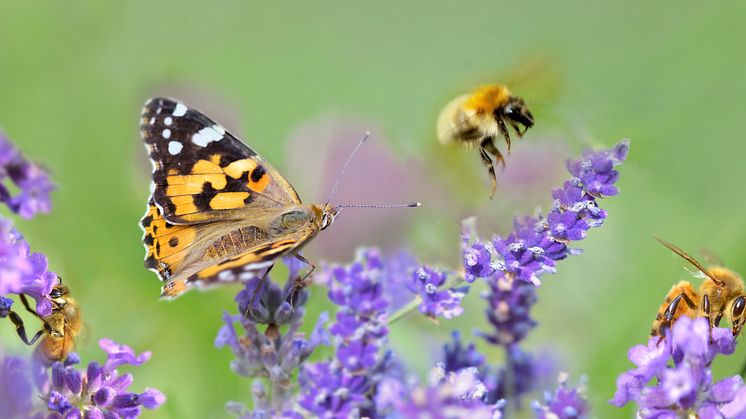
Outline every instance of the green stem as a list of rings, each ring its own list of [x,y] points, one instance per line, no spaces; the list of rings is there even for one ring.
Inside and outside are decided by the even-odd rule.
[[[388,324],[390,325],[411,313],[418,307],[422,300],[421,296],[418,296],[398,310],[390,316],[388,320]]]
[[[388,320],[388,324],[390,325],[415,311],[419,305],[422,301],[422,297],[418,295],[418,296],[413,299],[391,315]],[[459,274],[448,280],[440,289],[449,289],[454,287],[464,281],[463,276]]]

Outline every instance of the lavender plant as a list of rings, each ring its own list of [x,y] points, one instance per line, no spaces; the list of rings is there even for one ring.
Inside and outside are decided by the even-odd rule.
[[[553,205],[545,218],[540,214],[515,218],[513,233],[488,240],[477,239],[473,220],[464,224],[462,238],[462,269],[453,270],[424,265],[407,253],[385,258],[376,248],[363,248],[349,265],[326,264],[314,279],[327,287],[329,300],[338,308],[333,323],[325,325],[326,317],[322,316],[308,340],[296,333],[303,319],[306,291],[293,298],[296,271],[292,270],[284,291],[275,285],[262,286],[257,309],[247,307],[246,298],[257,286],[253,280],[237,298],[242,316],[225,315],[226,325],[219,334],[216,344],[230,346],[238,358],[231,365],[238,374],[268,380],[274,389],[269,396],[259,380],[254,383],[254,409],[232,402],[227,408],[242,418],[275,416],[294,417],[309,415],[326,418],[349,417],[409,417],[421,415],[436,417],[503,417],[506,407],[520,408],[520,397],[534,390],[549,369],[519,345],[537,324],[530,316],[530,308],[536,301],[535,288],[541,284],[540,276],[555,272],[557,262],[580,251],[570,248],[571,243],[583,239],[590,228],[602,225],[608,213],[598,206],[600,200],[618,193],[615,184],[620,174],[614,169],[626,159],[629,143],[625,140],[608,150],[589,152],[566,165],[572,177],[552,193]],[[485,356],[477,352],[473,343],[464,344],[459,333],[454,333],[452,342],[445,344],[445,357],[432,371],[428,384],[420,384],[388,348],[388,330],[396,320],[416,309],[431,319],[456,317],[464,311],[461,302],[470,284],[482,279],[489,289],[483,296],[487,303],[486,314],[492,329],[478,332],[484,340],[505,350],[505,365],[488,364]],[[562,374],[557,390],[546,393],[544,405],[536,401],[531,405],[537,417],[586,418],[590,407],[583,396],[583,388],[570,388]],[[331,345],[334,354],[329,358],[309,363],[311,352],[319,344]],[[414,296],[412,302],[401,304],[401,290],[409,290]],[[236,321],[242,323],[244,336],[237,334],[232,327]],[[297,384],[290,380],[295,369],[299,371]],[[290,340],[297,342],[292,349],[284,350]]]
[[[662,339],[656,336],[650,338],[647,345],[638,345],[630,349],[628,357],[637,366],[617,377],[617,392],[610,403],[619,407],[631,402],[637,404],[637,417],[674,418],[684,417],[715,418],[746,418],[746,387],[741,377],[736,375],[714,382],[710,366],[716,356],[732,354],[735,349],[735,339],[728,328],[710,328],[708,320],[704,318],[693,320],[685,316],[676,321],[669,335]]]
[[[150,358],[149,351],[137,356],[131,348],[103,338],[98,342],[108,357],[103,366],[92,360],[84,371],[74,368],[81,361],[76,353],[70,353],[64,361],[48,364],[39,356],[15,356],[0,353],[0,418],[133,418],[139,416],[143,407],[153,410],[165,402],[165,396],[159,391],[148,387],[141,393],[128,390],[134,380],[131,374],[120,374],[117,369],[121,365],[139,366]],[[58,280],[57,274],[49,270],[47,257],[41,253],[32,253],[28,244],[8,219],[0,216],[0,319],[9,316],[13,309],[14,300],[8,296],[22,294],[35,300],[35,310],[40,318],[50,316],[55,308],[50,293]],[[39,213],[48,213],[51,209],[50,193],[53,189],[53,184],[44,170],[36,164],[24,158],[18,149],[0,132],[0,200],[14,213],[29,219]],[[12,195],[8,180],[19,190]]]

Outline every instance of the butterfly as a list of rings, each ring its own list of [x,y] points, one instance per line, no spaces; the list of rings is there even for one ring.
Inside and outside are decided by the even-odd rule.
[[[146,103],[142,112],[140,130],[153,166],[151,193],[145,214],[140,223],[144,232],[143,239],[146,250],[145,266],[156,273],[163,283],[161,297],[174,298],[194,287],[208,287],[219,283],[245,281],[255,276],[258,271],[270,269],[280,257],[292,255],[311,266],[308,276],[315,266],[298,252],[321,231],[330,226],[342,207],[328,204],[303,204],[290,182],[252,149],[204,114],[172,99],[154,98]]]

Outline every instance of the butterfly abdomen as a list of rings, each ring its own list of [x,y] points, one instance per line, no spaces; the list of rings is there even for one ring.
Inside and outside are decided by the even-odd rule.
[[[241,253],[248,249],[267,242],[269,237],[267,231],[257,226],[251,225],[234,230],[220,237],[211,244],[206,250],[205,255],[205,260],[225,260]]]

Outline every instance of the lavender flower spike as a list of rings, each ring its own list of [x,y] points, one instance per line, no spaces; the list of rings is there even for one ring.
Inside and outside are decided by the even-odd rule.
[[[581,378],[581,383],[578,388],[569,388],[567,385],[568,375],[565,373],[561,373],[558,378],[559,386],[553,394],[546,392],[544,396],[546,405],[542,405],[539,401],[534,401],[532,405],[537,419],[578,419],[587,418],[589,408],[585,394],[584,378]]]
[[[468,243],[470,224],[464,223],[463,249],[466,278],[493,278],[495,269],[501,271],[510,281],[515,280],[531,283],[536,286],[540,285],[540,277],[547,273],[554,273],[556,262],[576,252],[568,247],[571,242],[584,239],[589,228],[601,226],[607,213],[597,205],[599,199],[619,194],[615,184],[620,174],[613,168],[625,162],[629,148],[629,140],[624,140],[608,150],[585,153],[582,158],[567,161],[567,167],[572,177],[552,193],[553,201],[552,207],[546,218],[540,215],[535,217],[523,216],[514,220],[514,231],[505,237],[496,236],[492,242],[480,242]]]
[[[746,388],[741,377],[736,375],[714,383],[709,365],[718,354],[731,354],[735,349],[735,342],[731,332],[726,328],[715,328],[711,330],[707,319],[701,318],[693,320],[688,317],[681,317],[675,323],[670,334],[658,345],[659,337],[651,337],[647,347],[637,346],[630,350],[629,358],[638,367],[619,376],[617,383],[617,391],[610,403],[617,406],[622,406],[629,402],[634,402],[638,407],[637,415],[641,417],[686,417],[692,415],[704,418],[735,417],[746,417],[746,403],[737,396],[746,393]],[[649,385],[652,378],[654,385]]]
[[[379,397],[377,401],[379,410],[390,412],[386,417],[394,418],[427,417],[453,419],[462,417],[490,419],[498,419],[502,417],[502,412],[505,402],[501,401],[493,404],[487,404],[483,401],[487,390],[479,379],[476,368],[466,368],[455,372],[447,373],[443,365],[439,363],[430,373],[430,385],[426,387],[416,387],[410,390],[403,386],[400,380],[384,380],[381,384],[381,393],[388,397]]]
[[[289,266],[290,276],[282,290],[267,277],[262,284],[256,299],[253,295],[260,277],[250,280],[236,298],[240,312],[246,315],[232,315],[224,313],[223,318],[225,325],[221,328],[215,341],[216,347],[229,346],[236,357],[231,363],[231,369],[236,373],[243,376],[268,378],[271,385],[271,398],[266,398],[267,392],[260,381],[254,382],[254,411],[249,411],[242,403],[230,402],[226,408],[237,417],[298,417],[294,411],[295,405],[290,393],[293,386],[292,378],[296,371],[319,344],[327,343],[329,339],[323,326],[328,320],[326,313],[322,313],[311,336],[307,339],[298,331],[302,324],[305,312],[304,305],[307,300],[307,291],[297,288],[295,281],[298,277],[297,266],[291,262]],[[234,327],[236,323],[240,323],[241,337]],[[287,325],[287,330],[282,334],[280,326]],[[258,329],[264,325],[264,333]]]
[[[55,361],[49,369],[37,363],[9,356],[0,359],[0,417],[7,418],[134,418],[140,415],[143,407],[150,409],[156,409],[165,402],[165,397],[159,390],[148,388],[140,393],[127,390],[133,382],[132,374],[121,374],[114,368],[101,367],[97,362],[91,362],[85,370],[79,370],[74,367],[80,361],[76,354],[70,353],[64,363]],[[136,356],[130,348],[105,339],[100,342],[100,346],[109,354],[107,365],[138,365],[143,358]],[[39,375],[34,377],[40,394],[35,393],[31,380],[31,375]],[[119,355],[124,352],[132,354],[133,358],[124,361]]]
[[[54,186],[46,172],[38,165],[24,158],[17,149],[1,131],[0,134],[0,202],[4,203],[15,213],[26,219],[30,219],[38,213],[48,213],[51,209],[50,193],[54,190]],[[9,190],[4,183],[7,177],[18,187],[19,191],[15,196],[11,196]]]
[[[422,302],[419,306],[420,312],[433,319],[441,316],[449,319],[460,315],[464,312],[460,304],[468,291],[468,287],[462,287],[447,289],[438,289],[446,283],[447,274],[443,272],[423,266],[414,271],[409,282],[406,283],[409,290],[420,295]]]
[[[301,388],[299,404],[313,416],[332,418],[355,415],[375,417],[379,416],[371,399],[379,383],[388,372],[390,355],[381,351],[386,342],[388,334],[386,310],[390,302],[384,295],[382,282],[385,276],[385,265],[377,249],[360,249],[356,257],[356,261],[348,266],[337,266],[325,267],[321,275],[329,287],[329,298],[339,306],[335,321],[330,327],[336,351],[336,359],[304,366],[299,377]]]
[[[36,300],[36,311],[43,316],[47,316],[51,314],[52,303],[49,294],[58,280],[56,274],[48,270],[47,260],[46,256],[40,253],[31,253],[28,244],[18,231],[14,229],[9,221],[0,218],[0,297],[12,293],[28,295]]]

